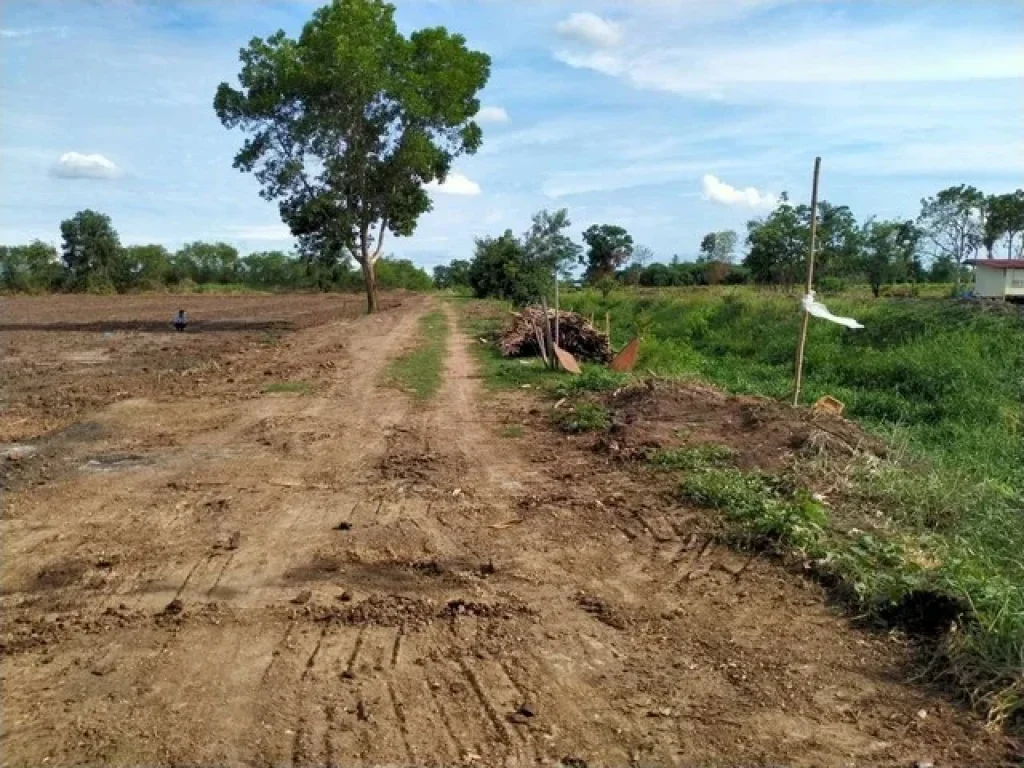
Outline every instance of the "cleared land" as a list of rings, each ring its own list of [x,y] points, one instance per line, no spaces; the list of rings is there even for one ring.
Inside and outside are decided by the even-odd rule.
[[[122,764],[291,765],[411,764],[730,765],[765,763],[793,765],[996,764],[1012,761],[1011,745],[940,694],[906,682],[914,650],[900,635],[860,632],[828,607],[818,586],[766,560],[737,553],[720,544],[707,513],[681,504],[665,476],[611,460],[547,426],[546,408],[525,393],[484,394],[471,347],[448,307],[443,381],[436,395],[419,401],[392,384],[393,365],[437,331],[436,299],[389,296],[384,314],[359,318],[360,300],[335,297],[210,297],[189,297],[185,306],[198,322],[196,331],[177,335],[166,327],[180,300],[173,297],[4,299],[0,321],[6,342],[3,483],[2,660],[4,706],[0,750],[6,765]]]

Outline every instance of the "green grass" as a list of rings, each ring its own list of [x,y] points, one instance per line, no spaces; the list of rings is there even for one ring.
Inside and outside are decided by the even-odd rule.
[[[503,428],[500,433],[502,437],[516,439],[524,436],[525,432],[522,426],[517,424],[508,425]]]
[[[860,516],[868,533],[850,535],[805,514],[804,502],[782,495],[764,478],[754,480],[689,456],[664,457],[696,472],[683,482],[685,495],[722,510],[741,532],[769,535],[821,557],[867,609],[879,611],[919,589],[945,595],[968,607],[967,624],[947,639],[942,671],[996,720],[1024,713],[1024,356],[1024,318],[1014,313],[985,312],[964,303],[933,299],[878,299],[848,293],[826,300],[833,313],[859,318],[866,328],[855,332],[812,319],[806,358],[804,402],[829,394],[847,403],[846,415],[893,446],[893,458],[851,466],[846,489],[834,502],[847,527]],[[611,312],[614,344],[621,345],[638,332],[643,336],[638,370],[666,376],[700,377],[732,391],[784,398],[791,396],[793,355],[800,319],[796,296],[744,289],[617,291],[607,297],[588,291],[565,294],[564,306],[584,314]]]
[[[419,401],[426,401],[435,395],[440,388],[443,381],[443,370],[449,330],[449,326],[444,312],[437,310],[424,315],[419,322],[419,338],[415,347],[392,362],[388,369],[388,378],[390,383],[403,389]]]
[[[274,382],[265,386],[263,392],[273,394],[309,394],[313,388],[309,382],[301,381],[285,381],[283,382]]]
[[[727,446],[714,443],[706,443],[683,448],[669,449],[659,451],[652,456],[650,460],[656,467],[675,470],[694,470],[717,466],[727,465],[733,457],[733,450]]]
[[[555,422],[562,431],[569,433],[576,433],[606,429],[610,425],[609,415],[606,409],[597,404],[586,402],[578,402],[574,405],[568,406],[562,410],[555,410],[553,417]]]

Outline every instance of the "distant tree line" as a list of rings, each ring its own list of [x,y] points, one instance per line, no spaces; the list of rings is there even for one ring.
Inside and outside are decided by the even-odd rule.
[[[0,246],[0,290],[34,292],[60,291],[104,293],[175,289],[186,290],[197,285],[243,285],[261,289],[355,291],[364,288],[362,273],[345,260],[326,261],[293,256],[278,250],[256,252],[242,256],[234,246],[221,242],[192,242],[173,252],[158,244],[123,246],[109,216],[86,209],[60,223],[61,249],[38,239],[26,245]],[[383,257],[377,262],[377,281],[383,289],[429,290],[434,283],[428,274],[408,260]]]
[[[701,240],[697,259],[688,262],[675,255],[667,262],[656,261],[651,249],[635,244],[631,235],[619,225],[593,225],[583,233],[583,245],[574,242],[566,232],[570,224],[567,210],[537,212],[531,228],[519,238],[510,230],[499,236],[476,239],[472,260],[457,260],[434,269],[434,282],[440,289],[466,285],[479,297],[493,296],[524,304],[550,292],[556,271],[563,279],[575,281],[574,268],[582,269],[582,282],[606,291],[620,284],[647,286],[681,286],[749,283],[790,286],[800,284],[806,275],[811,213],[809,205],[792,205],[784,192],[778,205],[768,216],[748,221],[742,259],[737,256],[739,237],[731,230],[707,233]],[[817,213],[816,282],[820,288],[837,288],[849,283],[867,283],[877,297],[885,285],[897,282],[961,283],[967,260],[980,257],[1021,258],[1024,253],[1024,190],[1002,195],[986,195],[972,186],[953,186],[922,200],[920,214],[915,220],[869,218],[859,223],[849,207],[820,201]]]

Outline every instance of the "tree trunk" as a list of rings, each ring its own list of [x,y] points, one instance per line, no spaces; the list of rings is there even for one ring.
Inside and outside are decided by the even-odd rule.
[[[372,314],[378,311],[377,289],[375,271],[375,264],[368,258],[360,261],[362,270],[367,298],[367,308],[368,314]]]

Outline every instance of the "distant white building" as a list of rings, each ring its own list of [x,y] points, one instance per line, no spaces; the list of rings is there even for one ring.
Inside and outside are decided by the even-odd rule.
[[[975,267],[975,293],[979,296],[987,298],[1009,298],[1017,300],[1024,300],[1024,259],[975,259],[964,262]]]

